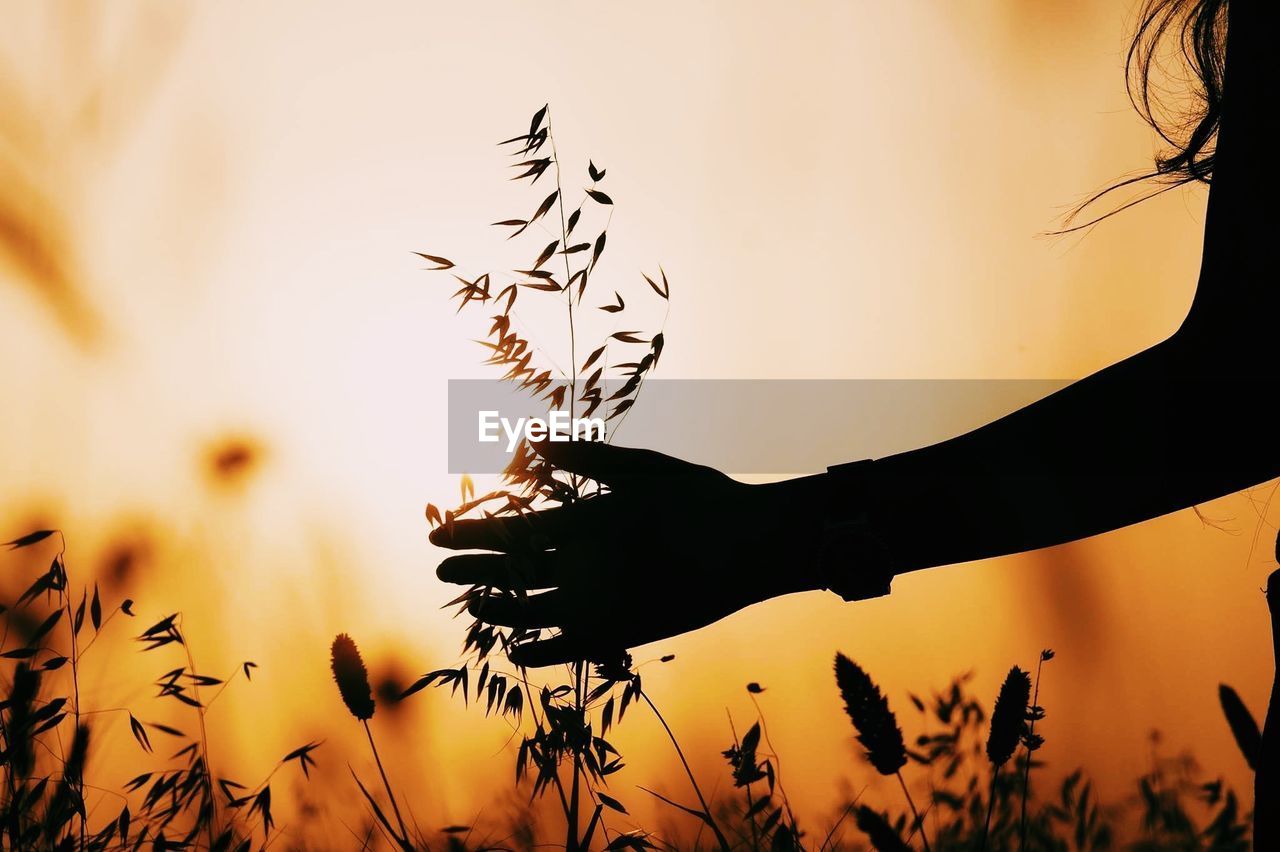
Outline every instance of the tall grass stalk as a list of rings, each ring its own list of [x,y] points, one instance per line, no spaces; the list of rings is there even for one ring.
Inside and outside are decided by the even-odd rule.
[[[76,732],[81,729],[81,704],[79,666],[80,650],[78,640],[78,631],[75,626],[75,616],[72,610],[72,598],[70,594],[60,593],[63,611],[65,611],[71,651],[70,656],[71,677],[74,703],[73,715]],[[55,559],[65,565],[66,540],[61,530],[56,530],[59,541],[59,549]],[[79,825],[79,833],[81,848],[86,847],[87,823],[87,814],[82,812]],[[75,781],[81,801],[83,802],[84,792],[84,775],[82,770]]]
[[[650,708],[663,727],[674,748],[700,804],[705,822],[712,830],[723,852],[729,852],[730,845],[712,815],[709,805],[698,784],[693,772],[675,735],[663,716],[646,692],[640,691],[640,695]]]
[[[862,668],[842,654],[837,653],[834,666],[837,682],[849,717],[858,733],[857,739],[862,743],[873,766],[882,775],[896,775],[913,816],[913,835],[918,829],[926,852],[931,852],[930,844],[925,826],[900,769],[908,762],[905,744],[895,716],[879,688]]]
[[[569,200],[565,193],[568,176],[559,157],[549,104],[535,112],[526,131],[501,143],[515,157],[516,179],[534,186],[545,173],[555,184],[530,213],[492,223],[507,231],[507,241],[523,235],[537,241],[537,252],[528,262],[488,272],[466,273],[445,256],[416,252],[439,272],[447,272],[458,306],[483,305],[492,323],[486,336],[487,363],[506,372],[502,377],[539,402],[571,415],[590,417],[597,411],[616,428],[638,396],[642,382],[661,356],[664,341],[660,332],[647,339],[613,325],[626,307],[619,284],[611,285],[616,302],[591,308],[583,299],[604,289],[596,281],[613,210],[613,199],[599,188],[606,172],[589,160],[580,202]],[[570,661],[563,679],[531,688],[523,668],[514,676],[491,667],[491,657],[546,636],[539,630],[501,628],[476,619],[467,630],[460,666],[427,673],[401,694],[402,699],[429,685],[447,686],[489,713],[498,713],[520,725],[525,707],[531,710],[534,731],[522,734],[516,760],[517,780],[532,770],[535,797],[554,785],[563,810],[565,847],[576,852],[603,826],[598,807],[584,828],[584,803],[595,799],[605,778],[623,766],[615,748],[604,739],[612,722],[620,722],[630,701],[638,697],[639,676],[629,671],[630,661],[592,683],[590,660]],[[500,523],[552,505],[563,505],[604,496],[605,487],[586,478],[560,471],[526,444],[521,444],[504,472],[503,486],[478,496],[470,477],[462,478],[462,504],[448,512],[429,504],[425,511],[430,525],[451,528],[456,519],[481,517]],[[567,327],[568,365],[557,364],[523,327],[515,303],[551,297],[563,300]],[[477,585],[451,603],[466,612],[471,605],[495,597],[520,597],[528,590]],[[598,318],[593,327],[605,330],[592,353],[579,363],[576,346],[585,329],[577,327],[588,317]],[[633,285],[669,302],[670,286],[659,268],[661,283],[641,273]],[[625,347],[636,356],[611,367],[610,347]],[[611,394],[605,382],[626,381]],[[618,697],[613,687],[625,685]]]
[[[210,814],[207,826],[207,833],[211,849],[213,850],[217,835],[218,811],[216,797],[213,793],[213,775],[209,754],[209,744],[206,723],[206,705],[201,701],[199,681],[194,681],[191,686],[194,699],[200,737],[201,749],[200,757],[208,783],[206,787],[206,798]],[[184,639],[181,643],[187,659],[189,672],[197,671],[189,643]],[[181,615],[177,620],[177,630],[185,637]]]
[[[331,669],[342,699],[352,716],[362,724],[386,793],[397,821],[399,833],[396,839],[403,848],[411,848],[410,837],[376,745],[369,722],[375,713],[376,707],[368,677],[367,669],[355,643],[348,634],[341,634],[334,638],[331,648]],[[371,799],[370,804],[374,806],[376,811],[376,804]]]
[[[997,784],[1001,770],[1015,753],[1023,733],[1029,703],[1031,699],[1031,682],[1026,672],[1015,666],[1009,671],[999,690],[991,718],[989,733],[985,749],[991,768],[987,813],[982,835],[982,848],[986,850],[997,796]]]
[[[770,737],[767,721],[759,702],[756,697],[756,693],[764,690],[757,684],[753,683],[747,688],[748,696],[756,710],[759,719],[764,740],[769,750],[776,769],[776,784],[781,795],[789,817],[793,825],[798,824],[791,807],[790,799],[782,782],[781,769],[781,758],[777,751],[774,747]]]
[[[1020,839],[1019,848],[1025,850],[1027,833],[1027,808],[1029,797],[1029,779],[1034,751],[1038,749],[1040,741],[1034,733],[1035,723],[1043,713],[1038,701],[1043,663],[1054,658],[1053,651],[1046,649],[1041,652],[1037,664],[1034,692],[1031,702],[1031,710],[1025,742],[1026,752],[1026,759],[1023,778],[1019,835]]]
[[[576,747],[573,751],[572,770],[572,781],[567,820],[567,834],[566,847],[569,852],[577,852],[579,845],[578,831],[582,764],[581,752]],[[583,697],[585,693],[583,682],[585,665],[581,660],[572,665],[574,681],[575,710],[580,713],[585,712]],[[570,299],[570,311],[572,311],[572,299]],[[572,315],[570,315],[570,325],[572,329]],[[557,178],[560,171],[557,165]]]
[[[913,828],[912,835],[918,830],[920,834],[921,840],[926,852],[930,852],[930,844],[924,822],[918,810],[903,776],[900,770],[895,773],[899,782],[913,817]]]
[[[252,788],[212,774],[201,687],[220,685],[219,695],[229,680],[206,676],[195,671],[192,653],[182,631],[182,613],[167,615],[134,637],[146,652],[181,645],[187,664],[171,669],[158,679],[159,697],[196,709],[201,731],[196,739],[165,723],[140,721],[127,707],[86,708],[82,682],[89,653],[117,613],[133,617],[133,601],[126,598],[107,611],[97,584],[83,586],[80,603],[75,604],[62,533],[43,529],[6,543],[11,550],[29,547],[57,535],[60,545],[50,565],[10,604],[0,605],[4,623],[0,660],[6,666],[7,694],[0,703],[0,735],[4,739],[1,755],[0,846],[20,852],[49,849],[71,852],[104,852],[109,849],[172,848],[251,849],[252,820],[260,817],[264,848],[274,841],[269,779]],[[132,736],[149,762],[155,750],[150,730],[187,742],[169,759],[182,764],[144,768],[117,791],[89,783],[88,767],[100,759],[101,722],[109,714],[126,716]],[[306,777],[320,743],[312,742],[286,755],[275,768],[296,760]],[[85,802],[86,793],[117,797],[123,806],[115,816],[103,815],[102,802]],[[69,675],[64,694],[49,696],[44,691],[59,680],[59,672]],[[65,618],[71,629],[63,644],[57,626]],[[218,811],[214,785],[226,796],[225,810]],[[65,724],[75,724],[68,747],[61,732]],[[8,648],[12,627],[21,644]],[[246,676],[255,663],[241,663]],[[129,758],[113,753],[117,765]],[[47,612],[40,606],[42,598],[51,605]]]
[[[382,781],[397,820],[401,835],[407,845],[409,834],[381,760],[368,720],[361,720]]]

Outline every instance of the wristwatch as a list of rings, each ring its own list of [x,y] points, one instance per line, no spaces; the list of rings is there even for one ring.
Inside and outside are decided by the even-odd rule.
[[[826,479],[825,512],[819,558],[819,574],[824,587],[837,594],[846,601],[857,601],[888,595],[895,572],[891,553],[876,531],[870,514],[871,498],[870,478],[872,459],[828,467]]]

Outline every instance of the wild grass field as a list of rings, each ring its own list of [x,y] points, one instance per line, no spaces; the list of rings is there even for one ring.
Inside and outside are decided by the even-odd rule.
[[[363,734],[377,771],[369,777],[350,770],[347,781],[306,802],[281,801],[322,762],[350,763],[356,758],[317,741],[298,743],[261,779],[212,768],[206,724],[224,690],[254,679],[256,665],[246,660],[230,677],[203,674],[192,659],[179,612],[149,624],[137,623],[132,600],[104,601],[98,588],[80,583],[63,558],[61,531],[36,531],[11,542],[8,570],[52,548],[52,561],[3,612],[4,700],[0,704],[3,848],[18,850],[205,849],[600,849],[1155,850],[1244,850],[1275,813],[1251,812],[1243,797],[1197,763],[1192,753],[1165,754],[1153,734],[1150,770],[1132,781],[1128,795],[1109,802],[1098,797],[1085,766],[1049,786],[1036,753],[1053,729],[1052,710],[1037,703],[1042,679],[1052,676],[1053,651],[1045,650],[1027,671],[1015,664],[995,697],[974,695],[965,674],[937,692],[888,697],[856,662],[836,652],[830,694],[819,700],[842,701],[863,759],[848,768],[854,795],[823,824],[803,824],[795,816],[779,754],[773,749],[762,701],[772,697],[764,684],[746,684],[758,715],[744,731],[726,730],[719,796],[703,792],[713,779],[695,777],[675,732],[666,730],[687,774],[668,787],[688,791],[682,800],[618,783],[626,760],[605,738],[630,714],[650,713],[667,725],[628,657],[612,665],[576,666],[581,688],[531,686],[533,674],[496,663],[469,680],[465,669],[435,671],[400,694],[376,699],[356,641],[340,634],[330,649],[333,683],[314,699],[328,712],[346,712]],[[424,826],[414,818],[415,807],[384,769],[378,749],[397,748],[395,728],[379,730],[378,707],[407,699],[428,684],[442,687],[512,725],[514,767],[509,816],[472,825]],[[100,641],[130,641],[155,667],[154,694],[133,707],[103,707],[79,690],[81,681],[97,664]],[[1267,772],[1263,733],[1234,691],[1223,685],[1220,703],[1243,755],[1260,774]],[[127,762],[131,779],[116,790],[98,783],[102,734],[127,730],[136,743]],[[635,827],[626,802],[657,798],[669,813],[659,826]],[[347,836],[324,835],[309,823],[326,810],[343,815]],[[864,795],[871,774],[896,778],[901,799]],[[274,813],[283,806],[295,821],[280,826]],[[161,707],[173,724],[149,721]]]

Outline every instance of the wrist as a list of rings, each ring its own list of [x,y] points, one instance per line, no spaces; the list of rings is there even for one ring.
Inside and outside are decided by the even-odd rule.
[[[821,474],[750,486],[763,494],[764,526],[773,530],[761,541],[761,548],[753,555],[771,576],[770,584],[776,586],[774,595],[823,589],[820,564],[823,524],[821,508],[824,492]]]
[[[874,462],[870,459],[832,467],[822,476],[822,531],[817,560],[817,570],[822,588],[830,589],[848,602],[889,595],[892,580],[896,573],[893,555],[875,523]]]

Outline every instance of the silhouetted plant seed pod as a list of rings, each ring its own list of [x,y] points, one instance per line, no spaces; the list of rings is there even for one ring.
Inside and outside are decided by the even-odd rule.
[[[1015,666],[1009,672],[1000,690],[992,712],[990,730],[986,746],[986,753],[993,766],[1000,767],[1012,757],[1020,742],[1024,731],[1030,699],[1031,683],[1028,673]]]
[[[370,719],[374,715],[375,707],[366,667],[354,642],[347,634],[339,634],[332,643],[331,654],[331,666],[333,675],[344,703],[355,718],[362,721]]]
[[[856,826],[867,835],[868,840],[877,852],[910,852],[911,848],[907,843],[903,841],[899,833],[885,818],[882,814],[867,806],[863,805],[858,807],[856,814]]]
[[[835,659],[836,680],[849,717],[858,732],[858,739],[866,749],[872,765],[883,775],[894,775],[905,765],[907,758],[902,733],[886,699],[868,675],[855,663],[838,652]]]

